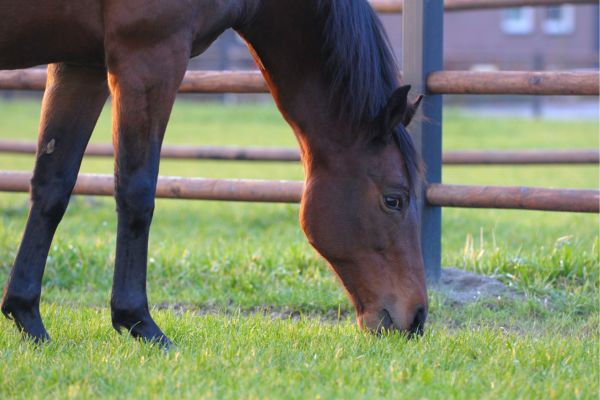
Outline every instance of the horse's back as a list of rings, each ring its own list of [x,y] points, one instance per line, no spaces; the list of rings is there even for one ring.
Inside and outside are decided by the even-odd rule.
[[[40,0],[0,0],[0,17],[2,21],[0,25],[0,69],[21,68],[61,61],[68,61],[98,63],[103,63],[103,25],[101,0]]]

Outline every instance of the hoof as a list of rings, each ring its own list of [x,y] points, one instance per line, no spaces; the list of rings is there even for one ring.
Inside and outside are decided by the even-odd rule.
[[[123,328],[133,337],[147,343],[157,345],[166,350],[171,350],[174,346],[172,342],[161,330],[148,313],[140,318],[134,318],[133,313],[125,312],[118,312],[112,311],[112,326],[119,334]]]
[[[163,334],[163,335],[157,338],[154,338],[149,341],[143,340],[149,344],[158,346],[160,348],[165,351],[175,351],[177,350],[177,346],[173,344],[173,343],[168,337]]]
[[[50,337],[45,328],[42,321],[38,306],[25,301],[17,300],[6,297],[2,303],[1,310],[5,317],[14,321],[16,326],[24,336],[24,337],[33,341],[34,343],[38,344],[49,341]]]

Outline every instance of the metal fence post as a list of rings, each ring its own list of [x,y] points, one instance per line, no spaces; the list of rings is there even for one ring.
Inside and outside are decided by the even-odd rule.
[[[403,53],[402,58],[404,83],[412,85],[412,93],[426,93],[426,81],[428,73],[443,70],[443,17],[444,9],[443,0],[404,0],[403,19]],[[426,165],[426,179],[428,183],[441,183],[442,149],[442,96],[427,94],[409,129],[416,146]],[[422,195],[421,200],[421,242],[428,281],[433,283],[440,279],[441,271],[441,208],[428,206]]]

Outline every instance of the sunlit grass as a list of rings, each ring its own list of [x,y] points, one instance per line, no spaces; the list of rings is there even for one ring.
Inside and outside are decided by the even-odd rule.
[[[52,305],[43,307],[51,331],[60,331],[60,337],[40,350],[21,341],[13,329],[0,330],[0,356],[7,367],[0,377],[0,392],[6,398],[90,397],[129,398],[378,398],[506,398],[593,398],[597,392],[598,363],[583,361],[598,359],[596,335],[563,336],[551,331],[540,333],[532,326],[531,332],[515,333],[506,328],[470,325],[455,330],[435,321],[422,339],[409,341],[397,334],[378,338],[358,331],[351,320],[325,323],[313,318],[273,320],[259,315],[248,316],[240,314],[198,316],[191,313],[155,312],[157,320],[172,336],[178,347],[168,353],[111,332],[108,312],[104,309],[77,308]],[[547,328],[560,327],[561,320],[547,323]],[[0,326],[7,328],[7,322],[1,322]]]

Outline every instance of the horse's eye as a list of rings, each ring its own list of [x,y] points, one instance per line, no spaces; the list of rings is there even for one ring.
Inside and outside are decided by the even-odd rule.
[[[388,208],[395,211],[402,211],[405,207],[405,201],[403,197],[401,196],[384,196],[384,202],[387,208]]]

